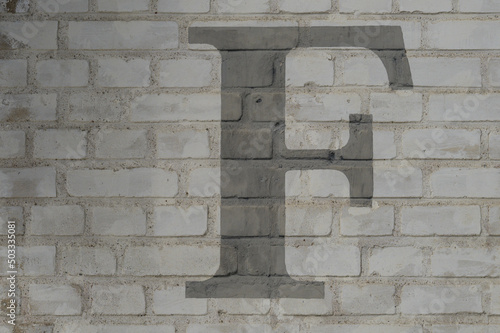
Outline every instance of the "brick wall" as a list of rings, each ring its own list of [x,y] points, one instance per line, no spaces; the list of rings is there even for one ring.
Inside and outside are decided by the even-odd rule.
[[[261,332],[313,333],[500,333],[500,73],[500,2],[485,0],[0,0],[0,260],[0,300],[7,297],[6,237],[8,219],[18,222],[18,326],[1,325],[0,332],[55,333],[132,332],[136,333]],[[374,53],[362,48],[322,48],[293,50],[286,59],[287,110],[286,141],[290,149],[340,149],[349,140],[349,113],[373,114],[374,160],[374,198],[371,207],[350,207],[348,181],[333,171],[295,171],[287,173],[286,262],[289,275],[326,282],[325,299],[186,299],[185,281],[209,279],[220,265],[220,185],[221,55],[212,47],[187,43],[189,26],[317,27],[390,25],[402,28],[414,85],[412,90],[392,91],[384,66]],[[358,42],[374,37],[378,29],[360,29]],[[236,100],[245,108],[250,107],[250,99]],[[6,319],[5,301],[0,314]]]

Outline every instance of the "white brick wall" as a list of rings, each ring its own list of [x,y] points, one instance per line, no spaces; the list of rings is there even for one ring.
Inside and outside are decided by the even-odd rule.
[[[33,206],[31,209],[31,218],[32,218],[29,229],[29,233],[36,235],[81,235],[84,230],[84,212],[81,206],[73,205],[68,205],[66,206]]]
[[[70,285],[31,284],[29,287],[29,293],[28,297],[30,310],[35,315],[54,315],[59,316],[80,315],[82,311],[82,302],[80,292],[78,289]]]
[[[42,61],[37,64],[37,80],[43,87],[82,87],[88,85],[89,75],[89,65],[87,61],[83,60],[45,60],[47,61]]]
[[[150,61],[143,59],[130,59],[126,60],[122,59],[112,58],[110,59],[100,59],[98,63],[97,84],[104,87],[146,87],[150,85],[150,77],[151,73],[150,68]]]
[[[0,87],[18,87],[27,85],[27,60],[0,60]]]

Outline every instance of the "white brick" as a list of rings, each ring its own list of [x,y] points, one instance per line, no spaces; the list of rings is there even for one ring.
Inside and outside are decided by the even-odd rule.
[[[57,94],[28,94],[8,95],[2,94],[0,97],[0,120],[5,122],[32,121],[49,121],[56,120]]]
[[[450,130],[439,128],[433,129],[410,130],[403,133],[403,157],[422,159],[479,159],[481,153],[480,148],[481,130]]]
[[[93,285],[91,288],[91,313],[95,314],[114,315],[137,315],[144,314],[145,310],[145,297],[143,287],[138,285],[114,285],[110,286],[98,285]]]
[[[366,13],[384,13],[391,12],[392,8],[392,0],[339,0],[339,6],[340,12],[345,13],[361,12]]]
[[[98,60],[97,84],[104,87],[145,87],[149,86],[151,73],[150,68],[150,61],[142,59],[130,59],[126,60],[117,58],[113,58],[109,59],[102,59]]]
[[[431,259],[432,276],[455,277],[500,277],[500,248],[494,248],[490,249],[484,248],[442,248],[434,250]]]
[[[491,59],[488,64],[489,74],[489,84],[495,87],[500,87],[500,59]]]
[[[68,119],[72,121],[85,122],[116,122],[120,120],[123,113],[126,108],[126,95],[114,94],[109,91],[104,94],[76,93],[71,95],[69,99],[69,112]]]
[[[496,198],[500,197],[500,170],[496,169],[476,168],[478,169],[454,168],[443,168],[431,174],[431,184],[432,196],[437,197],[466,197],[489,198]]]
[[[359,95],[355,94],[290,94],[287,98],[286,112],[289,117],[296,121],[317,121],[319,122],[330,121],[349,120],[349,114],[360,112],[361,102]]]
[[[130,247],[126,249],[124,257],[123,270],[124,275],[144,276],[167,275],[183,276],[188,275],[198,275],[211,276],[216,272],[219,267],[220,255],[220,246],[179,246],[147,247],[142,246],[140,247]],[[236,265],[234,252],[231,265]]]
[[[500,94],[494,94],[480,95],[478,94],[441,94],[437,95],[431,95],[429,102],[429,118],[433,121],[444,121],[448,122],[459,121],[500,121],[500,114],[498,111],[498,105],[500,102]]]
[[[86,157],[87,143],[86,137],[87,135],[86,131],[68,129],[70,130],[60,129],[50,129],[48,130],[39,130],[35,132],[34,149],[34,157],[42,159],[81,159]]]
[[[65,13],[82,12],[87,12],[89,8],[89,0],[72,0],[56,1],[36,0],[36,4],[39,10],[49,14]]]
[[[349,138],[348,124],[346,123],[339,124],[319,122],[310,123],[296,122],[290,122],[286,125],[285,134],[285,142],[288,149],[328,149],[333,150],[338,149],[345,145]],[[339,127],[347,129],[339,132]]]
[[[314,245],[310,246],[286,247],[285,254],[286,266],[289,274],[299,276],[358,276],[360,273],[360,252],[359,248],[355,246],[341,245],[334,244],[326,241],[316,241]]]
[[[27,85],[27,60],[11,60],[4,59],[0,61],[0,87],[19,87]]]
[[[71,275],[113,275],[116,270],[116,258],[110,249],[105,248],[83,247],[68,247],[60,251],[61,268],[64,274]]]
[[[200,168],[192,171],[189,176],[188,191],[188,196],[201,197],[211,197],[220,194],[220,168]]]
[[[79,322],[76,320],[72,320],[69,322],[59,322],[55,324],[55,328],[56,332],[61,333],[104,333],[102,332],[111,333],[175,333],[175,327],[172,325],[106,325],[92,325],[85,322]]]
[[[459,7],[461,12],[477,12],[479,13],[484,12],[488,13],[489,12],[500,12],[500,3],[494,0],[476,0],[472,1],[468,0],[459,0]]]
[[[397,152],[395,141],[395,136],[394,132],[390,131],[373,131],[373,158],[378,160],[379,159],[395,159]]]
[[[113,159],[144,158],[147,152],[147,130],[114,130],[100,130],[96,135],[96,158]]]
[[[481,297],[481,293],[477,287],[472,288],[469,286],[404,286],[401,298],[401,312],[404,314],[444,314],[469,313],[482,313]]]
[[[192,206],[188,208],[185,208],[173,206],[167,206],[163,207],[156,207],[154,213],[154,236],[193,236],[204,235],[207,230],[207,226],[208,212],[206,206]]]
[[[370,112],[373,116],[373,122],[418,122],[422,120],[423,106],[422,94],[405,91],[398,91],[394,93],[372,93],[370,100]]]
[[[229,314],[238,315],[250,315],[254,314],[265,315],[269,313],[270,309],[270,299],[253,299],[249,298],[241,299],[225,298],[227,299],[217,299],[215,305],[218,311]]]
[[[330,0],[313,0],[309,1],[293,0],[281,0],[278,2],[280,10],[285,11],[283,12],[301,13],[322,12],[326,12],[330,10],[332,5]]]
[[[3,13],[27,13],[30,7],[30,2],[26,0],[22,1],[14,2],[14,3],[7,0],[0,0],[0,12]],[[0,330],[3,333],[3,331]]]
[[[458,21],[447,21],[429,22],[427,34],[429,47],[435,49],[465,50],[468,49],[497,49],[500,42],[500,36],[489,32],[500,30],[500,23],[495,21],[462,20]]]
[[[335,325],[313,326],[310,331],[310,333],[329,333],[333,332],[338,333],[423,333],[421,326],[413,326],[391,325],[380,325],[375,324],[371,325],[362,325]]]
[[[279,331],[277,331],[269,325],[257,324],[236,324],[214,325],[209,325],[205,324],[201,325],[195,324],[190,324],[187,328],[186,333],[243,333],[282,333]],[[283,331],[283,333],[288,333],[287,331]],[[289,332],[292,333],[297,333],[295,332]]]
[[[402,233],[406,235],[418,235],[422,236],[443,235],[479,235],[481,231],[481,215],[479,206],[418,206],[414,207],[404,207],[402,211]]]
[[[168,60],[160,61],[160,70],[159,85],[163,87],[202,87],[210,85],[212,79],[211,75],[212,65],[209,60],[190,59],[176,59],[174,60]]]
[[[322,206],[314,205],[302,206],[290,205],[286,207],[286,220],[285,227],[286,229],[285,236],[325,236],[330,234],[332,230],[333,214],[332,208],[329,206]]]
[[[84,212],[81,206],[73,205],[68,206],[33,206],[31,210],[32,218],[29,230],[31,234],[36,235],[79,235],[83,233],[84,229],[84,218],[85,220]]]
[[[490,207],[489,212],[489,220],[490,234],[495,235],[500,235],[500,206],[493,206],[495,207]]]
[[[289,54],[286,59],[286,84],[289,86],[303,86],[311,84],[311,83],[320,86],[332,86],[334,82],[334,64],[332,55],[326,52],[318,51],[296,51]]]
[[[89,65],[87,61],[83,60],[47,60],[41,61],[36,65],[37,75],[37,80],[43,87],[83,87],[88,85],[89,75]]]
[[[0,131],[0,158],[10,158],[23,157],[25,154],[25,135],[24,131]]]
[[[350,193],[350,187],[348,179],[342,172],[335,170],[314,170],[300,171],[294,170],[286,173],[286,196],[311,197],[349,197]]]
[[[422,172],[421,170],[403,162],[398,167],[385,167],[376,163],[374,165],[374,197],[418,197],[422,196]]]
[[[345,285],[341,287],[340,297],[341,299],[341,308],[344,313],[353,314],[392,314],[396,313],[394,296],[395,292],[395,286],[375,285],[360,286],[352,285]]]
[[[421,0],[417,2],[410,0],[400,0],[400,11],[405,12],[418,12],[429,13],[448,12],[452,12],[452,0]]]
[[[143,11],[147,11],[149,8],[149,0],[97,0],[97,6],[99,11],[108,12],[124,12]]]
[[[325,286],[325,293],[324,298],[318,299],[303,299],[283,298],[278,301],[279,311],[278,309],[280,315],[293,315],[304,316],[327,315],[333,315],[333,293],[328,286]]]
[[[492,285],[490,289],[491,296],[490,298],[491,300],[490,309],[489,313],[493,314],[498,315],[500,314],[500,285]]]
[[[55,262],[56,248],[53,246],[34,246],[28,247],[22,246],[18,246],[16,255],[18,264],[17,269],[19,275],[30,276],[37,276],[54,275],[55,271]],[[0,274],[5,275],[8,270],[7,265],[7,247],[0,247],[0,258]]]
[[[167,132],[158,133],[157,138],[157,150],[158,158],[163,158],[167,159],[174,158],[208,158],[210,154],[209,134],[207,130],[201,131],[186,129],[178,130],[174,129]]]
[[[377,248],[379,247],[373,249],[368,259],[368,274],[371,276],[423,276],[424,272],[424,265],[423,267],[424,256],[421,249],[410,247],[395,247]]]
[[[394,227],[394,207],[390,206],[386,206],[378,207],[378,205],[372,208],[370,207],[343,207],[340,218],[340,231],[343,236],[373,236],[392,235]]]
[[[216,121],[221,119],[221,100],[220,95],[214,94],[173,95],[167,94],[155,94],[153,95],[142,95],[132,100],[131,105],[131,120],[135,122],[166,121],[181,121],[186,120],[191,121]]]
[[[8,221],[14,221],[16,226],[16,234],[24,234],[24,229],[23,208],[21,207],[5,206],[0,208],[0,235],[7,235],[8,227]]]
[[[84,21],[82,22],[69,22],[68,36],[70,49],[97,49],[101,50],[124,49],[170,49],[177,48],[178,44],[178,27],[176,22],[132,21],[128,22],[122,21]]]
[[[19,49],[27,47],[31,49],[50,49],[54,50],[57,49],[57,37],[58,21],[17,21],[13,22],[3,21],[0,24],[0,31],[7,36],[6,40],[8,45],[4,48],[11,49]]]
[[[25,168],[23,169],[9,168],[0,169],[0,183],[2,183],[0,190],[0,198],[19,197],[56,197],[56,172],[54,168],[50,167],[37,167],[35,168]]]
[[[421,58],[409,58],[409,60],[414,86],[423,86],[438,87],[442,86],[457,87],[481,87],[481,75],[480,70],[481,64],[480,59],[474,58],[439,58],[423,57]]]
[[[497,333],[500,329],[499,325],[488,324],[484,325],[478,324],[473,325],[433,325],[431,333]]]
[[[99,235],[130,236],[143,236],[146,232],[146,215],[142,208],[136,207],[93,207],[90,214],[91,214],[93,222],[91,228],[92,233]]]
[[[387,72],[380,58],[355,56],[356,57],[351,57],[345,60],[344,69],[344,83],[348,85],[373,86],[388,85],[389,81]]]
[[[73,286],[67,285],[32,284],[29,287],[28,299],[30,315],[54,315],[59,316],[80,315],[82,311],[82,301],[79,290]]]
[[[270,0],[237,1],[229,0],[216,0],[217,11],[220,13],[265,13],[270,11]]]
[[[178,191],[178,177],[176,173],[159,169],[139,168],[137,169],[131,169],[114,171],[110,170],[76,170],[68,171],[67,176],[67,188],[70,195],[75,196],[106,197],[174,197]]]
[[[181,1],[165,0],[158,0],[158,12],[181,13],[207,13],[210,9],[210,0],[185,0]]]
[[[186,291],[184,286],[180,287],[167,287],[166,289],[154,291],[153,298],[153,312],[157,315],[203,315],[207,314],[208,308],[207,299],[187,299],[185,295]]]

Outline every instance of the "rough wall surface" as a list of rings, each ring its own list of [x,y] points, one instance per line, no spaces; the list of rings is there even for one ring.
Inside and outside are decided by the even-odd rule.
[[[276,332],[299,333],[500,333],[500,34],[500,3],[492,0],[102,0],[4,0],[0,2],[0,250],[1,333],[24,332],[244,333]],[[197,299],[185,297],[185,282],[210,278],[219,267],[220,256],[221,54],[211,46],[188,43],[188,27],[300,27],[306,35],[308,28],[324,26],[371,26],[358,32],[359,47],[295,49],[286,57],[286,142],[289,149],[341,149],[349,139],[349,115],[357,113],[373,115],[374,195],[371,207],[351,207],[349,200],[349,181],[330,170],[289,171],[286,176],[286,266],[291,277],[325,282],[325,299]],[[414,85],[412,89],[394,91],[389,85],[388,75],[380,58],[363,47],[379,35],[383,25],[401,26]],[[17,221],[17,326],[7,323],[7,221]],[[241,96],[233,102],[244,110],[253,109],[255,100]],[[272,84],[258,74],[252,80],[263,87]],[[262,71],[266,63],[248,63]],[[255,117],[266,117],[266,112],[255,110]],[[239,257],[229,264],[238,265]]]

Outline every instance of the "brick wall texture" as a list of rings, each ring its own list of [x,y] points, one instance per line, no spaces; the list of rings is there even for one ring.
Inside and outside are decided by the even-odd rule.
[[[0,297],[2,301],[0,333],[385,333],[499,333],[500,325],[500,1],[489,0],[0,0]],[[211,278],[220,266],[221,53],[210,45],[188,43],[190,27],[298,27],[305,35],[311,27],[358,26],[355,38],[361,47],[315,48],[299,47],[286,56],[286,144],[289,149],[340,149],[349,141],[349,114],[373,115],[373,199],[370,207],[350,206],[348,180],[339,172],[332,170],[289,171],[286,176],[286,208],[285,255],[288,274],[295,278],[325,282],[323,299],[268,298],[186,298],[185,283]],[[378,35],[382,25],[401,27],[413,81],[412,89],[391,90],[386,69],[375,53],[362,47]],[[7,220],[17,221],[18,261],[17,326],[7,325]],[[246,111],[255,108],[253,97],[235,94],[232,101]],[[247,80],[268,86],[267,77],[257,76]],[[266,118],[266,110],[256,110],[254,116]],[[238,265],[239,255],[226,265]],[[266,218],[255,214],[252,221]]]

